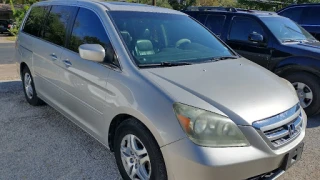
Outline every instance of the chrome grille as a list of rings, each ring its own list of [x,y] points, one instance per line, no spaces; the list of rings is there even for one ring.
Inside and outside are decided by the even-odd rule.
[[[263,120],[257,121],[253,123],[253,127],[256,128],[260,135],[270,144],[276,148],[286,144],[299,135],[302,129],[303,124],[303,120],[299,104],[298,104],[286,111],[277,115]]]

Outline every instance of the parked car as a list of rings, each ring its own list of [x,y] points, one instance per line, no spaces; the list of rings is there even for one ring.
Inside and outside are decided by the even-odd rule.
[[[115,157],[122,179],[149,179],[156,180],[175,179],[179,180],[196,179],[256,179],[262,177],[278,177],[301,157],[307,121],[306,114],[299,104],[299,100],[293,87],[288,81],[279,77],[267,70],[239,56],[200,24],[185,14],[177,11],[146,5],[115,2],[105,2],[81,0],[71,1],[43,1],[32,5],[23,22],[18,36],[16,48],[16,58],[20,65],[19,71],[21,75],[24,93],[27,101],[32,105],[40,105],[46,102],[90,134],[115,153]]]
[[[319,20],[320,12],[320,5],[319,3],[317,4],[301,4],[291,5],[286,7],[282,9],[277,12],[279,15],[284,16],[291,19],[299,24],[316,38],[320,41],[320,18]]]
[[[11,21],[10,20],[0,19],[0,34],[6,33],[10,31],[7,30],[11,28]]]
[[[305,30],[290,19],[277,15],[276,13],[241,9],[216,7],[193,7],[184,12],[196,19],[203,24],[238,53],[242,56],[266,68],[291,82],[295,88],[299,98],[301,106],[303,107],[308,115],[313,115],[319,113],[320,109],[320,43],[311,35]],[[276,92],[271,86],[270,91]]]

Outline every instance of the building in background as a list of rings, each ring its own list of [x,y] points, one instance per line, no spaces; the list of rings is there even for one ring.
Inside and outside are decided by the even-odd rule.
[[[11,19],[13,18],[13,14],[11,9],[10,4],[0,4],[0,19]]]

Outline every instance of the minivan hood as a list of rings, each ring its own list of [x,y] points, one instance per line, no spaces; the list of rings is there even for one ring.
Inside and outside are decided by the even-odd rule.
[[[289,109],[298,103],[298,99],[292,86],[287,82],[271,72],[256,64],[243,58],[235,60],[226,60],[215,62],[198,64],[183,66],[159,68],[142,69],[143,74],[166,93],[175,101],[229,116],[236,124],[243,125],[250,125],[255,121],[270,117]]]

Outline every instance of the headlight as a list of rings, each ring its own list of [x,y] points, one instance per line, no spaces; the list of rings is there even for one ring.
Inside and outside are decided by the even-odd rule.
[[[177,117],[183,129],[188,136],[194,143],[202,146],[215,147],[227,147],[248,146],[249,144],[246,138],[241,131],[234,122],[227,117],[214,113],[204,110],[186,105],[179,103],[174,103],[173,107]]]

